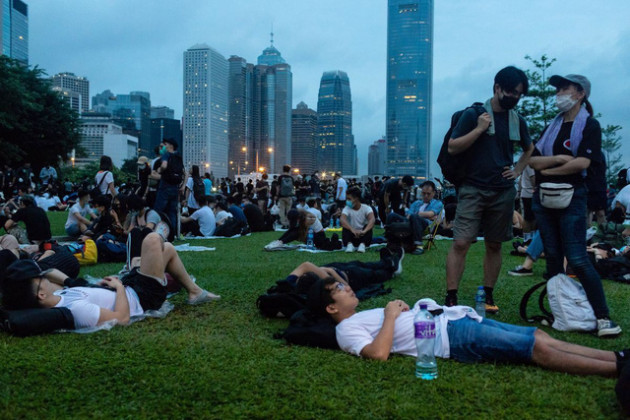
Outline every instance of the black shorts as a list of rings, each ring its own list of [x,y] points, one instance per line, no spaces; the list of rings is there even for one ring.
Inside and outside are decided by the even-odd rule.
[[[606,191],[589,191],[587,194],[587,209],[590,211],[596,211],[606,209],[607,205],[607,196]]]
[[[141,305],[144,311],[151,310],[156,310],[160,308],[166,299],[167,293],[166,287],[162,286],[156,279],[144,275],[140,273],[138,267],[131,269],[131,272],[122,278],[123,285],[131,287],[137,294]]]
[[[525,221],[531,222],[535,221],[535,216],[532,209],[532,198],[526,198],[522,197],[521,199],[523,204],[523,217]]]

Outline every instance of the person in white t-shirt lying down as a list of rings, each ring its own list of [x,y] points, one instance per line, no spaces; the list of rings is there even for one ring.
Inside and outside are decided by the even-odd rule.
[[[11,310],[39,308],[67,307],[74,317],[75,329],[92,327],[114,320],[121,324],[128,324],[131,317],[139,315],[148,310],[158,310],[167,297],[165,273],[168,273],[181,284],[188,294],[188,304],[196,305],[221,298],[201,288],[192,281],[172,244],[164,242],[158,233],[150,233],[142,242],[140,265],[135,267],[121,279],[115,276],[105,277],[100,284],[108,288],[90,287],[63,287],[77,282],[57,270],[42,271],[35,261],[29,260],[20,260],[13,263],[8,267],[2,280],[3,302],[4,309]]]
[[[312,312],[330,316],[336,323],[336,338],[341,350],[361,357],[386,361],[392,353],[416,356],[417,352],[414,337],[414,317],[420,302],[428,304],[428,309],[434,314],[436,326],[435,355],[442,358],[451,358],[466,363],[484,362],[532,363],[547,369],[574,374],[587,375],[616,376],[630,359],[630,350],[618,352],[600,350],[564,342],[553,338],[540,329],[503,323],[481,317],[471,308],[463,306],[446,307],[437,305],[433,299],[421,299],[412,309],[402,300],[392,300],[385,307],[357,312],[356,308],[359,302],[350,286],[329,276],[315,282],[309,290],[307,304]]]

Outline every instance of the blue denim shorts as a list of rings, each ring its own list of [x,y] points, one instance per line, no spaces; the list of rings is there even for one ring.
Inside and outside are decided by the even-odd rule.
[[[480,323],[468,317],[453,321],[449,321],[447,329],[450,345],[450,358],[466,363],[472,363],[485,361],[490,362],[500,362],[527,363],[531,361],[535,338],[534,337],[535,327],[525,327],[500,322],[485,318]]]

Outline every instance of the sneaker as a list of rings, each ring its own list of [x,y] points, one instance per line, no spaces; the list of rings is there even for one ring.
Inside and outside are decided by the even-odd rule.
[[[350,253],[355,251],[355,248],[352,243],[348,243],[346,247],[345,252]]]
[[[394,272],[394,276],[398,276],[398,275],[402,274],[403,269],[402,264],[405,254],[404,249],[400,248],[398,256],[397,267],[396,271]]]
[[[421,246],[417,246],[415,250],[412,253],[412,255],[422,255],[424,252],[423,248]]]
[[[361,253],[365,253],[366,251],[366,247],[364,243],[362,243],[358,246],[357,251],[357,252]]]
[[[529,276],[533,275],[533,270],[524,268],[522,265],[519,265],[513,269],[508,271],[508,275],[520,277],[523,276]]]
[[[498,313],[499,309],[497,305],[493,302],[487,302],[486,300],[485,309],[486,313],[490,314],[494,314]]]
[[[285,244],[282,241],[278,240],[274,240],[265,246],[264,249],[269,250],[280,248]]]
[[[457,296],[456,294],[450,295],[452,294],[447,294],[445,300],[445,306],[449,307],[456,306],[458,305],[458,301]]]
[[[597,319],[597,337],[608,337],[615,336],[619,335],[622,331],[621,327],[611,320],[606,318]]]

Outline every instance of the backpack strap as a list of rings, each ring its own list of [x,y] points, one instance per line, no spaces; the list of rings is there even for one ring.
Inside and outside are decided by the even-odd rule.
[[[533,286],[528,290],[526,292],[521,300],[519,309],[520,317],[525,321],[529,323],[540,323],[550,325],[554,322],[553,314],[546,310],[544,306],[544,299],[547,294],[547,290],[546,287],[547,281],[543,281]],[[543,313],[543,315],[534,315],[530,317],[527,314],[527,306],[530,298],[539,288],[542,288],[541,292],[538,298],[538,303],[539,307]]]

